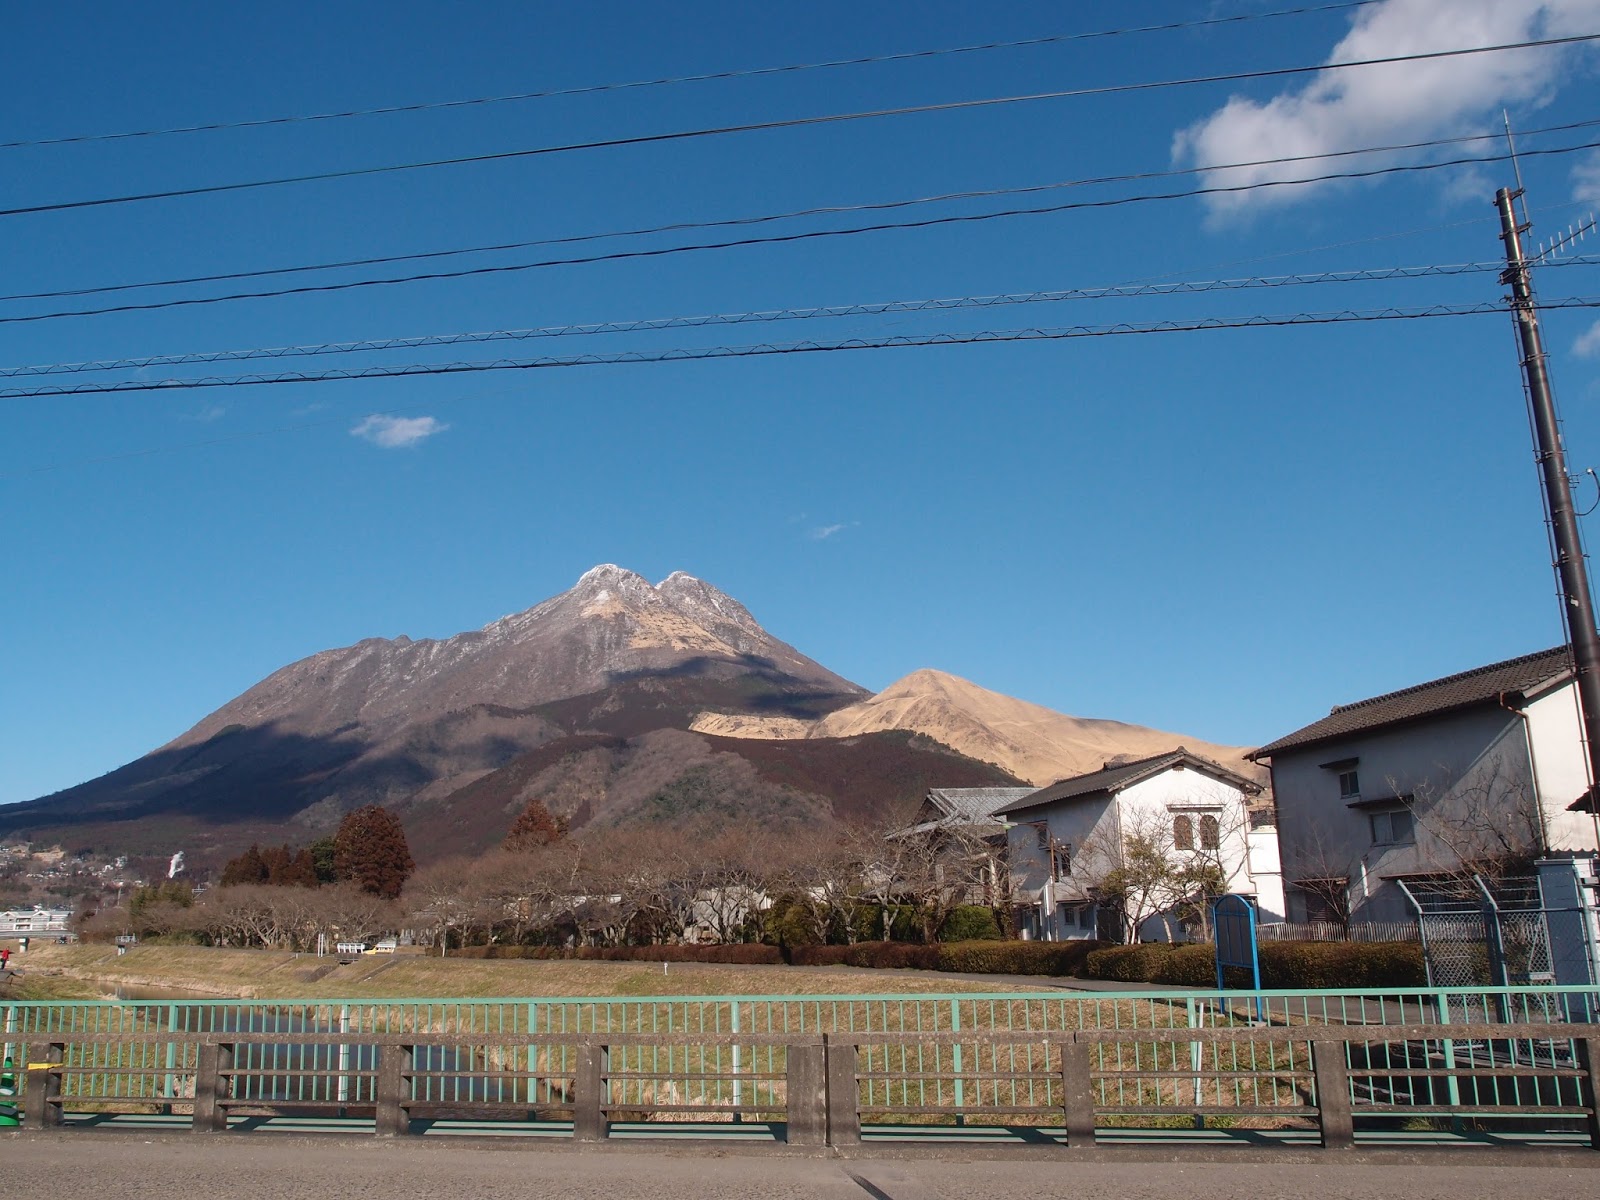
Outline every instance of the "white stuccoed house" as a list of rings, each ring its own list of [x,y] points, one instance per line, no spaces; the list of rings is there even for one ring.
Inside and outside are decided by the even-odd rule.
[[[1253,831],[1249,800],[1262,792],[1260,785],[1182,747],[1140,760],[1107,762],[1098,772],[1063,780],[1013,801],[998,811],[1008,822],[1008,856],[1014,890],[1024,901],[1023,935],[1037,940],[1066,940],[1121,936],[1097,895],[1097,885],[1117,863],[1134,835],[1147,839],[1178,864],[1201,858],[1218,866],[1229,890],[1254,897],[1262,922],[1282,920],[1283,902],[1270,829],[1257,815]],[[1170,912],[1154,912],[1139,925],[1139,940],[1180,940],[1183,932]]]
[[[1477,668],[1332,709],[1328,716],[1256,750],[1251,758],[1270,763],[1291,921],[1408,921],[1414,914],[1398,881],[1433,879],[1470,869],[1471,862],[1510,852],[1527,859],[1550,853],[1593,851],[1597,847],[1596,818],[1584,801],[1590,784],[1571,662],[1565,646]]]

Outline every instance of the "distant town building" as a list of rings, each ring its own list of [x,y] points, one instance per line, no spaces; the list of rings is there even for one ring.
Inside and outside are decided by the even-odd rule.
[[[0,937],[47,933],[66,933],[73,913],[71,909],[40,908],[29,909],[0,910]]]

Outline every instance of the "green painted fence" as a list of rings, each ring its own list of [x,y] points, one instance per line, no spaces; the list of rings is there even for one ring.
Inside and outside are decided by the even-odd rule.
[[[1074,992],[600,998],[384,999],[226,1001],[18,1002],[3,1007],[7,1046],[49,1041],[52,1034],[138,1034],[140,1039],[71,1046],[63,1099],[77,1108],[182,1108],[193,1092],[196,1045],[158,1035],[237,1032],[282,1034],[281,1040],[239,1047],[240,1095],[269,1104],[372,1105],[377,1055],[363,1034],[472,1035],[465,1045],[431,1046],[419,1035],[412,1101],[442,1105],[515,1104],[557,1115],[570,1107],[577,1052],[572,1044],[505,1045],[502,1035],[684,1034],[681,1044],[617,1046],[612,1051],[612,1103],[681,1106],[689,1119],[725,1120],[783,1106],[784,1046],[737,1037],[812,1033],[908,1035],[861,1048],[860,1110],[892,1121],[898,1108],[934,1109],[955,1123],[1004,1122],[1007,1110],[1050,1108],[1059,1090],[1045,1040],[1027,1035],[1082,1029],[1127,1030],[1129,1035],[1094,1046],[1097,1104],[1137,1119],[1141,1109],[1194,1105],[1212,1109],[1292,1107],[1303,1100],[1310,1067],[1308,1041],[1293,1032],[1300,1026],[1588,1022],[1600,1018],[1600,988],[1537,987],[1263,992]],[[1462,1040],[1408,1047],[1404,1053],[1459,1069],[1448,1079],[1410,1082],[1392,1044],[1351,1045],[1351,1071],[1371,1101],[1500,1116],[1567,1103],[1560,1080],[1509,1076],[1508,1066],[1576,1061],[1572,1043],[1545,1040]],[[1281,1041],[1229,1045],[1141,1040],[1137,1032],[1247,1023],[1256,1017],[1257,1003],[1267,1022],[1285,1031]],[[350,1034],[348,1044],[297,1044],[297,1033]],[[732,1035],[696,1044],[695,1035]]]

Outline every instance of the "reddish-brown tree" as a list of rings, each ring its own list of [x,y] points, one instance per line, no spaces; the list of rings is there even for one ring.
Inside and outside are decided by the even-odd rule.
[[[531,799],[514,822],[503,844],[505,850],[516,852],[526,852],[552,844],[567,834],[567,825],[565,821],[552,815],[542,801],[536,797]]]
[[[387,810],[375,805],[369,805],[352,812],[345,817],[334,837],[335,869],[339,878],[353,882],[367,892],[391,899],[397,897],[415,865],[399,818]]]
[[[269,870],[258,845],[252,844],[244,853],[228,861],[222,869],[220,880],[222,886],[244,885],[265,883],[268,878]]]

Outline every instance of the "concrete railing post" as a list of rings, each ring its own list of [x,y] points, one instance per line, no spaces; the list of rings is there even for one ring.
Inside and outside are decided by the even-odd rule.
[[[1077,1041],[1075,1037],[1056,1042],[1060,1050],[1065,1134],[1069,1146],[1085,1146],[1095,1144],[1095,1102],[1091,1063],[1091,1047],[1089,1043]]]
[[[605,1104],[609,1066],[609,1048],[603,1044],[582,1044],[577,1049],[577,1063],[574,1092],[574,1138],[579,1141],[593,1142],[606,1139],[609,1135],[609,1122]]]
[[[403,1136],[410,1134],[410,1077],[413,1066],[413,1046],[384,1044],[377,1047],[377,1064],[375,1134],[384,1137]]]
[[[63,1118],[63,1107],[61,1097],[62,1079],[59,1067],[65,1060],[65,1045],[61,1043],[32,1043],[27,1048],[27,1077],[24,1093],[24,1127],[31,1129],[42,1129],[61,1125]]]
[[[1582,1101],[1589,1109],[1586,1119],[1586,1126],[1592,1150],[1600,1150],[1600,1036],[1576,1039],[1577,1064],[1584,1074],[1578,1083],[1585,1094]]]
[[[826,1071],[827,1144],[837,1147],[858,1145],[861,1141],[857,1069],[858,1047],[854,1042],[835,1040],[835,1035],[824,1035],[824,1052]]]
[[[197,1048],[197,1063],[194,1087],[194,1102],[191,1129],[196,1132],[221,1132],[227,1129],[227,1114],[224,1102],[229,1093],[227,1074],[233,1067],[234,1049],[231,1044],[201,1043]]]
[[[786,1049],[786,1089],[787,1095],[786,1140],[790,1145],[820,1146],[826,1143],[828,1128],[828,1083],[826,1047],[820,1043],[810,1044],[789,1044]]]
[[[1314,1040],[1310,1045],[1322,1147],[1332,1149],[1348,1149],[1354,1146],[1353,1124],[1346,1042],[1341,1040]]]

